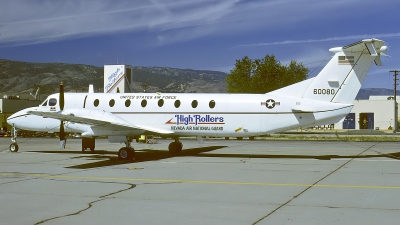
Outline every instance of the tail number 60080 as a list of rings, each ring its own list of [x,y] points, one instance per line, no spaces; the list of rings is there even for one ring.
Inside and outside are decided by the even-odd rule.
[[[314,94],[325,95],[334,95],[335,93],[335,89],[314,89]]]

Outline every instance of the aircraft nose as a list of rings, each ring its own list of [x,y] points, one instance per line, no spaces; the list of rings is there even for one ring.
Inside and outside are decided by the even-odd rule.
[[[7,118],[7,122],[9,125],[18,127],[18,126],[20,122],[21,118],[25,117],[27,114],[27,110],[22,110],[20,111],[19,111],[13,114]]]

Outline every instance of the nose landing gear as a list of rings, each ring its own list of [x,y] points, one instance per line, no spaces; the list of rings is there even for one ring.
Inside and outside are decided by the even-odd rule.
[[[10,145],[9,150],[12,152],[18,152],[19,148],[17,142],[17,131],[18,131],[16,127],[13,126],[12,131],[12,135],[11,139],[12,143]]]

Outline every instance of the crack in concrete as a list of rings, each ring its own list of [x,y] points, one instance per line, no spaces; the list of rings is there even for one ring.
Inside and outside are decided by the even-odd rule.
[[[136,185],[134,184],[128,183],[112,182],[108,182],[90,181],[80,181],[83,182],[92,182],[96,183],[115,184],[121,184],[128,185],[129,187],[118,191],[112,192],[108,194],[100,196],[99,197],[100,199],[90,202],[89,202],[87,207],[78,211],[74,213],[66,214],[67,215],[58,216],[43,220],[36,223],[34,224],[36,225],[45,223],[49,221],[54,220],[61,218],[78,215],[79,214],[91,208],[95,203],[105,200],[110,199],[106,197],[108,197],[122,192],[127,191],[136,187]]]
[[[365,149],[357,155],[349,160],[347,161],[336,169],[332,171],[328,174],[317,181],[296,195],[294,196],[286,202],[281,205],[269,213],[253,223],[251,224],[253,225],[257,224],[271,215],[276,212],[280,209],[287,205],[295,199],[325,179],[342,168],[344,167],[356,158],[356,157],[361,155],[375,146],[381,142],[378,142]]]

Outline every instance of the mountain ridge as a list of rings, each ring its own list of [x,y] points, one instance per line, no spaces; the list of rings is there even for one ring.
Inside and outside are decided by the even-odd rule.
[[[57,62],[51,63],[40,63],[24,62],[4,59],[0,59],[0,95],[15,95],[24,96],[24,98],[31,98],[29,93],[36,93],[36,85],[40,86],[40,93],[43,98],[50,94],[59,92],[58,91],[60,81],[63,81],[66,92],[87,92],[89,84],[93,84],[96,92],[103,92],[103,85],[104,68],[90,65],[61,63]],[[227,93],[226,81],[227,73],[216,71],[204,70],[182,69],[166,67],[154,67],[132,66],[133,70],[133,92],[143,92],[143,86],[146,85],[146,92],[183,93]],[[386,95],[393,96],[393,90],[382,88],[362,88],[355,98],[361,100],[368,99],[370,95]]]
[[[34,63],[0,59],[0,93],[11,95],[25,95],[36,91],[35,85],[40,86],[40,90],[43,95],[58,92],[59,81],[63,81],[64,85],[66,91],[80,91],[87,92],[89,84],[93,84],[96,92],[103,92],[103,86],[104,68],[95,66],[79,64],[55,63]],[[218,93],[226,93],[226,73],[217,71],[201,70],[183,69],[164,67],[154,67],[132,66],[133,70],[133,92],[143,92],[143,85],[147,85],[146,92],[167,92],[165,93],[178,92],[187,93],[187,92]]]

